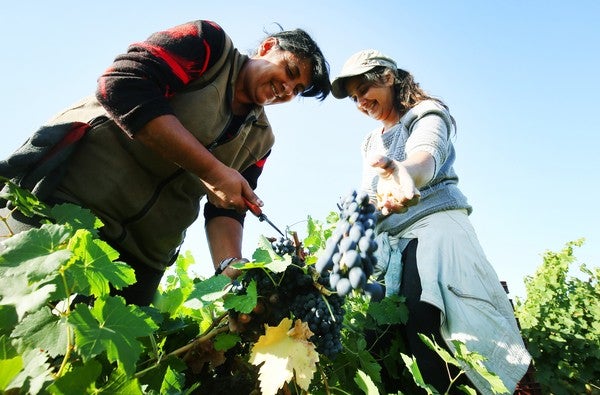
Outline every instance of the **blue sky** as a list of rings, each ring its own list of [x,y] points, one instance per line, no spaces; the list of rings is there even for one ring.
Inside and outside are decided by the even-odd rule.
[[[600,1],[393,1],[219,2],[187,1],[157,2],[108,0],[101,2],[61,1],[4,5],[0,18],[0,34],[3,39],[3,54],[0,69],[4,94],[0,98],[3,125],[0,157],[6,157],[49,117],[94,90],[97,77],[129,43],[144,39],[153,32],[195,19],[210,19],[222,24],[242,53],[251,51],[277,22],[285,28],[303,27],[319,42],[335,76],[348,56],[363,48],[376,48],[396,59],[400,66],[410,71],[425,90],[445,100],[459,124],[454,142],[457,152],[456,168],[462,189],[475,209],[471,218],[486,253],[500,279],[508,282],[512,296],[525,296],[523,277],[534,274],[546,250],[561,250],[566,242],[584,237],[587,243],[575,252],[579,261],[597,267],[600,263],[599,196],[598,175],[600,171],[598,112],[600,56]],[[334,209],[338,199],[360,183],[359,146],[364,135],[378,124],[358,112],[350,102],[329,97],[321,103],[309,98],[266,109],[277,135],[276,147],[256,190],[265,203],[264,212],[281,228],[288,226],[302,237],[306,235],[305,221],[308,215],[321,220]],[[199,273],[206,276],[211,270],[201,219],[190,229],[184,249],[193,252]],[[260,234],[276,236],[268,226],[248,216],[243,253],[250,258]]]

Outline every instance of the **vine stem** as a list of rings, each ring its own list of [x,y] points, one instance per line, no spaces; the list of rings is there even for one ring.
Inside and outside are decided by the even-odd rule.
[[[57,378],[61,377],[65,369],[70,358],[71,353],[73,349],[71,329],[69,325],[66,326],[67,338],[67,345],[66,349],[65,354],[60,367],[56,375]],[[65,286],[65,291],[69,296],[67,281],[63,270],[61,270],[60,273],[63,283],[64,288]],[[67,295],[66,312],[62,315],[70,315],[70,301]]]
[[[218,328],[214,328],[209,332],[205,335],[197,338],[192,342],[173,351],[165,356],[168,358],[172,356],[176,356],[180,354],[184,353],[188,351],[198,344],[202,343],[214,337],[218,334],[229,330],[228,326],[223,326]]]
[[[226,316],[227,318],[228,313],[224,313],[216,318],[207,330],[204,335],[198,337],[189,343],[171,352],[164,357],[158,358],[155,364],[134,374],[134,378],[139,378],[143,376],[143,375],[159,366],[161,364],[162,360],[173,356],[177,356],[184,353],[188,351],[197,345],[206,341],[225,331],[229,330],[228,326],[224,326],[218,327],[217,326]]]
[[[7,237],[10,237],[15,235],[14,231],[13,231],[8,222],[8,220],[9,216],[13,214],[14,208],[7,217],[0,216],[0,219],[4,224],[8,230],[9,234]]]

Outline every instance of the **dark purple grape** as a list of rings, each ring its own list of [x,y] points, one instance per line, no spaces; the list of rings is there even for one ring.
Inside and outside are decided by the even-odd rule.
[[[337,282],[336,287],[336,291],[338,295],[342,296],[346,296],[352,289],[352,287],[348,278],[344,277],[341,277]]]
[[[362,267],[357,266],[355,267],[354,267],[349,271],[348,278],[353,289],[362,289],[366,282],[366,277]]]
[[[367,283],[363,286],[363,290],[366,295],[370,296],[371,300],[375,302],[379,302],[380,301],[384,298],[385,294],[385,290],[384,286],[379,283],[374,282],[372,283]]]

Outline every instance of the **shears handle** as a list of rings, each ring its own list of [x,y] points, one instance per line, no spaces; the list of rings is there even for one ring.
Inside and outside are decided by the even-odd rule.
[[[259,217],[262,215],[262,211],[260,207],[258,205],[254,204],[244,197],[242,195],[242,198],[249,209],[255,216]]]

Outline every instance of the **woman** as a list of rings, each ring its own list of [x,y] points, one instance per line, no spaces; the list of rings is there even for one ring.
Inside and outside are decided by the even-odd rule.
[[[455,130],[455,123],[445,104],[422,90],[410,73],[397,67],[394,60],[375,50],[363,50],[351,56],[344,65],[340,74],[332,83],[332,94],[337,98],[350,97],[361,112],[380,122],[380,126],[367,135],[362,146],[364,160],[362,186],[381,211],[377,224],[379,265],[384,275],[387,294],[405,295],[409,314],[408,322],[402,329],[408,351],[415,356],[425,380],[443,393],[450,383],[444,362],[419,339],[418,333],[423,333],[453,352],[452,338],[465,343],[468,350],[477,352],[487,358],[485,364],[489,371],[498,374],[511,393],[526,371],[530,361],[515,320],[511,304],[493,269],[487,260],[468,218],[472,208],[457,186],[458,178],[453,168],[455,152],[450,138]],[[474,372],[467,370],[467,376],[481,393],[490,393],[489,384]]]
[[[0,176],[22,181],[21,186],[29,188],[47,203],[70,202],[91,209],[102,221],[101,235],[136,271],[137,282],[121,293],[129,303],[146,305],[151,302],[165,268],[175,261],[187,228],[197,219],[201,198],[207,197],[204,213],[207,237],[215,268],[232,277],[237,273],[227,265],[241,258],[243,217],[247,208],[244,199],[261,206],[262,202],[254,192],[259,175],[274,143],[274,137],[264,106],[289,102],[299,95],[324,100],[330,92],[328,65],[317,43],[302,28],[277,32],[263,39],[252,56],[240,54],[225,31],[216,22],[197,20],[151,34],[146,40],[131,45],[126,52],[118,56],[99,79],[96,94],[85,99],[56,116],[8,160],[0,162]],[[56,151],[57,136],[71,137],[83,135],[69,161],[63,161],[39,180],[35,177],[36,160]],[[24,218],[14,218],[8,209],[0,212],[1,217],[11,216],[10,227],[0,227],[0,240],[28,226]],[[23,157],[32,161],[23,166]]]

